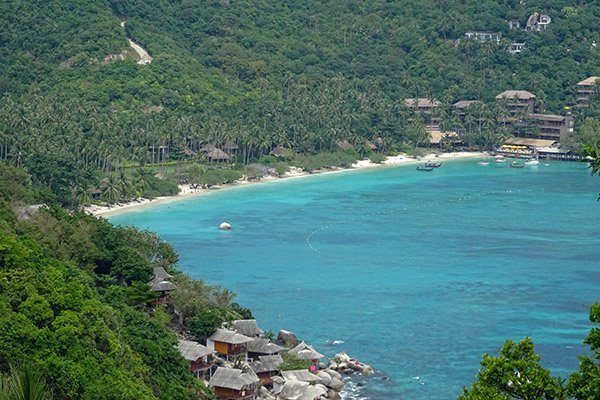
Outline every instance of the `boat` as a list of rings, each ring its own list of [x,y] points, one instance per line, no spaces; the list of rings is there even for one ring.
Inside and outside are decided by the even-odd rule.
[[[526,166],[527,165],[535,166],[540,164],[540,162],[539,161],[535,159],[532,159],[525,162]]]
[[[498,163],[502,163],[506,161],[506,160],[503,156],[499,155],[495,156],[495,157],[494,161]]]
[[[510,165],[511,168],[524,168],[525,166],[525,164],[521,164],[516,162],[512,162]]]
[[[416,168],[419,172],[420,171],[430,172],[434,170],[434,167],[428,166],[419,166]]]
[[[481,166],[489,165],[489,162],[478,162],[478,165],[483,165]]]
[[[426,162],[425,166],[428,167],[438,168],[441,167],[442,163],[442,162],[437,163],[435,162],[430,161]]]

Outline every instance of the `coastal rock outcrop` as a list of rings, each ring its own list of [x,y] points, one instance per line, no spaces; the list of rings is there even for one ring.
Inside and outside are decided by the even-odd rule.
[[[365,364],[350,356],[344,352],[338,354],[330,361],[329,368],[335,371],[340,371],[344,373],[349,373],[353,371],[360,373],[363,375],[370,375],[374,374],[374,369],[369,365]]]
[[[293,347],[297,346],[300,342],[295,334],[289,331],[285,330],[280,330],[277,337],[277,340],[281,342],[287,347]]]

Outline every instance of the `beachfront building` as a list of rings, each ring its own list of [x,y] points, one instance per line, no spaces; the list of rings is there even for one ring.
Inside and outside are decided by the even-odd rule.
[[[477,31],[465,31],[465,38],[475,40],[481,43],[492,42],[498,44],[503,36],[501,32]]]
[[[529,117],[536,128],[535,135],[537,139],[541,139],[550,140],[558,142],[563,142],[574,130],[574,118],[570,112],[565,115],[537,114],[530,114]]]
[[[255,338],[247,344],[247,356],[249,360],[255,360],[264,355],[274,355],[282,353],[286,349],[276,344],[271,342],[265,338]]]
[[[267,355],[261,356],[255,361],[249,364],[252,369],[256,374],[259,378],[262,386],[268,387],[272,387],[273,383],[272,378],[275,376],[279,375],[280,366],[283,361],[282,357],[278,354],[274,355]]]
[[[213,148],[213,149],[207,152],[206,153],[206,157],[212,162],[225,162],[229,161],[231,157],[226,153],[222,150],[217,148]]]
[[[265,332],[260,328],[259,328],[255,319],[246,319],[244,320],[235,320],[230,323],[230,329],[238,333],[248,337],[257,337]]]
[[[529,92],[524,90],[506,90],[495,97],[498,102],[505,102],[508,109],[509,114],[513,117],[521,115],[533,113],[535,106],[535,100],[536,96]]]
[[[411,112],[423,115],[426,124],[429,126],[438,127],[440,120],[438,114],[438,110],[441,105],[441,102],[435,99],[421,98],[408,98],[403,101],[405,105]]]
[[[205,378],[211,375],[211,371],[213,364],[215,351],[209,349],[205,346],[193,341],[180,339],[178,345],[178,350],[181,356],[189,362],[189,371],[199,378],[201,377]]]
[[[257,396],[260,380],[256,374],[249,368],[245,370],[218,367],[210,380],[208,385],[213,388],[215,395],[222,400],[229,400],[233,399],[240,400],[255,400]]]
[[[302,342],[288,352],[289,353],[295,355],[298,359],[303,360],[311,360],[314,364],[314,365],[318,364],[319,360],[325,356],[319,353],[315,349],[304,342]]]
[[[430,146],[445,149],[450,149],[461,143],[460,137],[456,132],[450,131],[431,130],[429,132],[430,138],[429,142]]]
[[[153,275],[152,280],[148,283],[150,287],[150,290],[159,294],[159,297],[154,300],[154,304],[164,304],[169,302],[168,293],[176,288],[169,280],[173,277],[162,267],[155,267],[153,270]]]
[[[234,331],[218,328],[207,340],[207,346],[209,349],[214,351],[228,360],[231,358],[240,358],[247,359],[247,344],[253,340],[253,339],[240,334]]]
[[[590,98],[593,94],[597,93],[597,89],[596,84],[600,77],[596,76],[592,76],[578,83],[577,84],[577,107],[588,107]]]

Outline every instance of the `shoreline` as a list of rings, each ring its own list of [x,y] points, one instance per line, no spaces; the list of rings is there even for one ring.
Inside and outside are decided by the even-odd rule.
[[[228,184],[220,185],[205,189],[201,188],[196,189],[192,189],[187,185],[179,185],[180,191],[177,195],[169,196],[164,196],[153,199],[139,199],[128,202],[110,206],[96,206],[96,205],[85,207],[84,211],[94,216],[101,217],[113,215],[144,208],[154,205],[166,204],[173,202],[207,195],[214,192],[270,182],[282,181],[313,176],[377,168],[389,167],[413,164],[435,160],[441,160],[445,161],[469,158],[475,158],[488,157],[490,154],[483,152],[452,152],[439,155],[434,153],[424,156],[419,159],[404,155],[392,156],[388,156],[382,163],[378,164],[374,163],[369,160],[360,160],[353,164],[351,168],[338,168],[330,170],[321,170],[311,173],[297,170],[293,168],[282,177],[268,176],[262,178],[258,181],[253,181],[243,180]]]

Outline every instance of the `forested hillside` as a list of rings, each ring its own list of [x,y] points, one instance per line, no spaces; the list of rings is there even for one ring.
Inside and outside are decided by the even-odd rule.
[[[112,399],[116,400],[165,399],[195,400],[212,398],[212,394],[189,370],[189,365],[176,350],[177,338],[172,331],[184,330],[200,338],[226,320],[250,316],[249,311],[232,302],[234,295],[227,290],[178,274],[175,265],[177,257],[170,245],[163,242],[154,234],[130,228],[114,227],[106,221],[80,212],[70,213],[51,204],[47,208],[36,211],[19,204],[40,201],[24,170],[0,164],[0,398],[9,400],[4,378],[10,368],[39,377],[54,399]],[[162,267],[174,274],[177,284],[171,307],[152,305],[158,293],[150,291],[149,283],[154,267]],[[180,316],[173,315],[173,306],[180,310]]]
[[[55,0],[27,2],[8,0],[0,3],[0,159],[31,169],[44,159],[78,172],[73,176],[43,177],[42,182],[62,180],[69,190],[94,190],[104,175],[128,166],[178,160],[192,160],[204,144],[239,146],[234,160],[245,164],[255,162],[279,144],[308,155],[335,148],[337,142],[345,140],[355,146],[387,152],[428,142],[421,118],[412,115],[403,100],[418,97],[441,100],[440,115],[442,129],[460,127],[451,105],[458,100],[483,100],[469,124],[477,123],[477,137],[464,138],[468,146],[490,148],[508,135],[497,122],[506,114],[494,96],[507,89],[528,90],[535,94],[539,109],[560,114],[576,102],[576,83],[600,72],[600,3],[591,1],[420,1],[305,1],[283,2],[222,0],[214,1],[116,0],[93,2]],[[591,107],[577,110],[578,128],[590,116],[580,142],[593,142],[596,137],[588,135],[598,117],[598,101],[592,100]],[[548,14],[552,20],[545,31],[525,31],[526,19],[535,12]],[[500,31],[502,40],[482,43],[464,38],[468,30]],[[148,65],[139,65],[127,39],[142,45],[154,59]],[[526,43],[522,53],[512,55],[507,51],[513,41]],[[508,20],[518,21],[522,28],[510,30]]]

